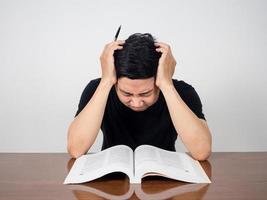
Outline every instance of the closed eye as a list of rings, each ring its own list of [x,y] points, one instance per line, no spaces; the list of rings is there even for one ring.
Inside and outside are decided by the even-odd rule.
[[[150,96],[153,91],[153,90],[153,89],[146,92],[138,94],[138,96],[146,97]],[[129,93],[120,89],[120,90],[123,95],[128,97],[134,95],[131,93]]]
[[[123,92],[123,95],[126,96],[131,96],[133,94]]]
[[[151,95],[151,90],[150,92],[142,93],[139,95],[142,96],[146,97]]]

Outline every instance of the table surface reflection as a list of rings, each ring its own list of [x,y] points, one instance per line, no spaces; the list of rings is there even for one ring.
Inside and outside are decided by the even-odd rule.
[[[0,200],[17,200],[62,199],[66,200],[107,199],[185,199],[266,199],[267,193],[267,152],[223,153],[213,153],[208,161],[200,162],[212,182],[211,184],[191,184],[160,177],[147,177],[143,179],[142,184],[130,184],[128,178],[124,174],[116,173],[108,175],[94,181],[83,184],[73,185],[63,185],[63,182],[74,161],[68,154],[62,153],[0,153]]]

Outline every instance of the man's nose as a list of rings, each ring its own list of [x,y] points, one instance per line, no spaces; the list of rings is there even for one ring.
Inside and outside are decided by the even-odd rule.
[[[135,108],[139,107],[142,107],[144,103],[142,99],[138,98],[132,98],[130,104],[132,107],[137,107]]]

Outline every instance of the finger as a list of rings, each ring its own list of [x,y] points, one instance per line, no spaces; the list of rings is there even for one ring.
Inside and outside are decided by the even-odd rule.
[[[118,41],[113,41],[105,45],[106,49],[107,48],[111,47],[115,45],[120,45],[125,43],[125,40],[116,40]]]
[[[114,51],[118,49],[122,49],[123,47],[122,43],[120,44],[116,42],[113,42],[109,44],[106,49],[108,51]]]
[[[159,47],[161,45],[157,42],[156,42],[153,44],[157,47]]]
[[[117,40],[119,41],[114,41],[113,44],[121,45],[125,44],[125,40]]]
[[[162,42],[158,42],[156,43],[158,47],[159,46],[167,49],[170,47],[168,44]]]
[[[161,42],[156,42],[156,44],[163,46],[167,46],[168,44]]]
[[[118,48],[117,46],[115,50],[118,50],[123,49],[123,46],[118,46]]]
[[[125,41],[120,40],[122,41],[113,41],[115,42],[111,43],[110,48],[114,49],[115,48],[123,46],[123,43],[124,45]]]
[[[114,52],[114,51],[123,49],[123,46],[117,45],[116,46],[112,46],[110,47],[110,51],[109,51],[112,55]]]
[[[154,42],[155,46],[162,46],[163,43],[161,42],[155,42],[155,44]]]
[[[118,40],[116,41],[113,42],[120,43],[125,43],[125,40]]]
[[[157,52],[161,52],[162,53],[166,52],[166,49],[162,48],[164,47],[160,47],[156,49]]]

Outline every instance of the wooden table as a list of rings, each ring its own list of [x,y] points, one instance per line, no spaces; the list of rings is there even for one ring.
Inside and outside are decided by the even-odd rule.
[[[66,176],[74,161],[68,154],[47,153],[0,153],[0,200],[57,200],[62,199],[66,200],[103,199],[195,199],[254,199],[267,199],[267,152],[256,153],[213,153],[208,161],[200,163],[210,178],[212,182],[211,184],[190,184],[158,177],[148,178],[144,178],[142,185],[138,184],[129,184],[128,178],[121,174],[117,174],[104,177],[95,181],[79,185],[64,185],[62,184]]]

